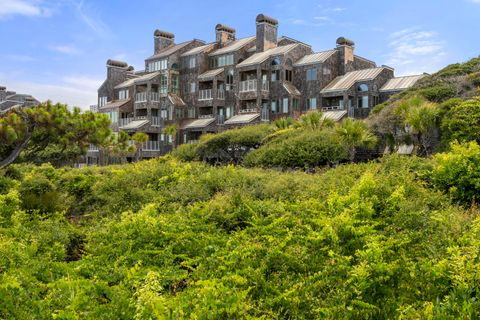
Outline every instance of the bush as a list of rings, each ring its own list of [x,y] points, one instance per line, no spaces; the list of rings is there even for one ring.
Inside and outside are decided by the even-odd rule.
[[[428,100],[432,102],[442,102],[450,98],[454,98],[455,97],[457,93],[456,89],[452,85],[446,84],[438,84],[436,85],[420,89],[418,92],[418,94],[424,97]]]
[[[347,150],[336,133],[330,130],[315,131],[305,130],[300,132],[296,131],[293,132],[282,139],[274,140],[247,155],[243,163],[248,166],[279,167],[292,168],[299,167],[308,168],[337,163],[348,158]]]
[[[457,140],[461,142],[476,141],[480,144],[480,98],[469,100],[455,105],[449,110],[443,118],[441,124],[443,142],[447,143],[451,141]]]
[[[477,73],[473,73],[468,76],[468,80],[475,86],[480,86],[480,72],[475,72]]]
[[[440,190],[450,195],[455,201],[468,206],[479,200],[480,192],[480,146],[475,142],[471,142],[464,144],[452,143],[450,152],[434,155],[433,160],[433,166],[427,176],[433,185]]]
[[[178,160],[185,161],[191,161],[198,160],[197,147],[198,149],[198,143],[191,143],[187,144],[183,144],[176,147],[176,148],[172,150],[171,155],[178,159]]]

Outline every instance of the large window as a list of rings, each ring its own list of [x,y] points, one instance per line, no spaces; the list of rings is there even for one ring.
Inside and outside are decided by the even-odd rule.
[[[279,81],[280,81],[280,71],[278,70],[274,70],[276,71],[272,71],[271,76],[271,80],[272,82]]]
[[[316,68],[312,68],[307,70],[307,81],[312,81],[317,80],[317,70]]]
[[[271,101],[271,112],[273,113],[277,113],[278,111],[277,102],[278,101],[275,100]]]
[[[232,54],[228,54],[230,55],[224,55],[212,58],[211,62],[212,66],[212,67],[216,68],[234,64],[234,55]]]
[[[282,108],[283,113],[288,113],[289,111],[289,100],[288,98],[284,98],[283,101],[282,106],[283,110]]]
[[[196,83],[192,82],[191,84],[190,82],[190,93],[195,93],[196,91]]]
[[[107,97],[105,96],[103,97],[99,97],[98,104],[99,107],[102,107],[106,105],[107,103]]]
[[[166,59],[161,60],[148,63],[148,70],[146,71],[153,72],[153,71],[166,70],[168,67],[168,60]]]
[[[369,106],[369,97],[367,96],[363,96],[358,98],[358,108],[368,108]]]
[[[160,78],[160,85],[159,92],[162,94],[167,94],[168,92],[168,79],[166,75],[161,75]]]
[[[196,66],[196,58],[197,57],[193,56],[189,58],[189,63],[188,65],[190,69],[195,68]]]
[[[367,92],[368,90],[368,85],[364,84],[360,84],[357,88],[358,91],[361,92]]]
[[[307,107],[309,110],[313,110],[317,109],[317,98],[309,98],[307,101]]]
[[[110,119],[112,123],[117,123],[118,121],[118,111],[112,111],[107,113],[106,113]]]
[[[127,90],[120,90],[119,93],[119,100],[124,100],[129,98],[129,91]]]
[[[234,71],[235,70],[231,69],[229,71],[228,69],[226,80],[226,90],[228,91],[233,89],[234,77]]]
[[[172,85],[171,91],[176,94],[178,94],[180,90],[179,82],[179,78],[178,74],[173,74],[171,78],[171,83],[172,81],[171,87]]]

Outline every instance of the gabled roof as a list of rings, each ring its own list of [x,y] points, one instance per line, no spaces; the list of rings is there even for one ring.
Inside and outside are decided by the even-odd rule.
[[[427,75],[421,74],[423,75],[418,75],[399,77],[393,78],[388,81],[387,82],[380,90],[380,92],[399,91],[407,89],[413,86],[417,81],[426,76]]]
[[[295,63],[294,62],[294,66],[302,66],[319,63],[323,63],[324,62],[334,54],[335,54],[336,50],[332,49],[334,50],[331,50],[315,53],[308,55],[305,56]]]
[[[255,41],[257,37],[253,36],[251,37],[243,38],[232,42],[226,46],[217,50],[216,50],[209,54],[209,56],[215,56],[234,52]]]
[[[256,53],[241,63],[237,65],[238,68],[252,65],[256,65],[262,63],[271,57],[285,54],[297,47],[300,45],[296,43],[294,44],[293,44],[277,47],[263,51],[265,52]]]
[[[197,47],[190,50],[182,54],[181,57],[187,57],[185,56],[195,55],[209,50],[214,48],[215,44],[216,43],[211,43],[206,45]]]
[[[182,129],[201,129],[206,127],[213,123],[216,119],[214,118],[205,118],[203,119],[196,119],[182,127]]]
[[[367,81],[375,79],[382,71],[387,68],[381,67],[379,68],[373,68],[360,70],[349,72],[342,76],[336,78],[324,88],[321,92],[324,93],[329,92],[344,91],[350,89],[356,82],[363,81]]]
[[[151,60],[156,59],[165,58],[175,53],[195,41],[199,41],[194,39],[189,41],[178,44],[173,45],[166,48],[162,50],[158,53],[146,59],[147,60]]]
[[[202,74],[198,76],[198,80],[201,81],[210,80],[221,74],[224,70],[224,68],[221,68],[217,69],[209,70]]]
[[[157,72],[148,73],[142,76],[130,79],[114,87],[117,89],[129,87],[135,83],[139,83],[143,82],[148,81],[160,75],[160,72],[157,71]]]
[[[244,114],[236,115],[232,117],[224,122],[225,125],[234,124],[245,124],[250,123],[259,117],[260,117],[260,114],[258,113],[254,113],[252,114]]]
[[[109,102],[103,106],[99,108],[100,110],[105,109],[116,108],[121,107],[128,103],[131,100],[129,99],[124,99],[122,100],[118,100],[113,102]]]

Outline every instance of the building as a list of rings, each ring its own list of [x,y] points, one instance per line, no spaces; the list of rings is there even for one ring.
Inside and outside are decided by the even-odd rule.
[[[92,110],[108,114],[111,118],[113,132],[122,130],[131,134],[140,131],[148,134],[149,140],[144,147],[143,154],[147,157],[157,156],[170,151],[173,139],[163,134],[163,128],[174,123],[179,129],[176,139],[180,143],[187,143],[198,140],[202,134],[216,132],[235,127],[269,121],[288,116],[295,118],[308,111],[318,109],[324,111],[328,117],[338,120],[345,116],[365,118],[372,108],[392,95],[412,86],[421,76],[395,78],[393,69],[387,66],[377,66],[374,62],[355,54],[355,42],[343,37],[338,38],[333,49],[314,53],[311,46],[291,38],[278,36],[278,21],[261,13],[256,18],[256,36],[237,39],[235,29],[222,24],[215,26],[215,41],[210,43],[195,39],[176,44],[174,34],[158,30],[154,32],[154,54],[145,60],[145,70],[137,71],[125,62],[107,60],[107,78],[98,91],[98,106],[93,106]],[[95,161],[95,152],[88,155]]]
[[[0,85],[0,111],[4,111],[15,107],[24,106],[28,107],[29,106],[34,106],[39,104],[40,102],[36,99],[30,95],[26,94],[19,94],[13,91],[8,91],[6,87]]]

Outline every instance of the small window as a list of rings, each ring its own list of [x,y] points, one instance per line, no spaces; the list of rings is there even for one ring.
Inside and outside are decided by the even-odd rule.
[[[292,82],[293,78],[293,74],[292,70],[286,70],[285,73],[285,80],[291,82]]]
[[[189,60],[189,68],[191,69],[196,67],[196,57],[194,56],[192,57],[190,57]]]
[[[278,70],[274,70],[276,71],[272,71],[271,76],[271,80],[272,82],[277,81],[281,80],[280,79],[280,71]]]
[[[309,110],[313,110],[317,109],[317,99],[315,98],[311,98],[307,100],[307,107]]]
[[[235,70],[231,69],[229,71],[228,69],[226,80],[226,90],[229,91],[233,89],[234,75],[234,71]]]
[[[288,113],[289,111],[289,100],[288,98],[284,98],[283,101],[283,105],[282,103],[283,110],[282,108],[283,113]]]
[[[277,101],[275,100],[273,101],[271,101],[271,111],[272,113],[276,113],[278,112],[277,107]]]
[[[190,93],[195,93],[196,91],[196,82],[195,84],[194,82],[190,84]]]
[[[272,61],[272,66],[280,65],[281,63],[281,61],[279,57],[275,57]]]
[[[316,68],[312,68],[307,70],[307,81],[313,81],[317,80],[317,70]]]
[[[327,67],[323,67],[323,74],[326,75],[330,75],[331,73],[331,69]]]
[[[358,108],[369,108],[369,97],[367,96],[363,96],[358,98]]]
[[[370,89],[368,89],[368,85],[364,84],[360,84],[357,88],[358,91],[361,92],[366,92]]]

